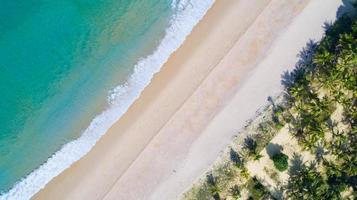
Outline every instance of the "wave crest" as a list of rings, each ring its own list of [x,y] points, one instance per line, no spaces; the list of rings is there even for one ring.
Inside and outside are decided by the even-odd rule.
[[[58,151],[54,154],[42,165],[20,181],[9,191],[1,195],[0,199],[29,199],[40,190],[52,179],[71,166],[75,162],[88,153],[95,144],[105,133],[128,109],[131,104],[138,98],[145,87],[149,84],[155,73],[157,73],[163,65],[169,58],[172,53],[178,49],[192,30],[194,26],[198,23],[213,4],[215,0],[173,0],[171,5],[175,13],[171,18],[169,27],[166,30],[165,36],[152,54],[139,60],[135,66],[133,73],[125,84],[118,86],[108,93],[109,108],[93,119],[89,126],[78,139],[72,141],[66,144]]]

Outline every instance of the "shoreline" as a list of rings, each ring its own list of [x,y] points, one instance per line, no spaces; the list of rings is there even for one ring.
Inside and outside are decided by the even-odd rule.
[[[141,199],[148,193],[152,199],[161,199],[173,197],[197,177],[204,167],[208,165],[220,150],[232,136],[237,127],[227,126],[222,129],[223,122],[233,125],[233,120],[226,117],[238,116],[238,124],[244,122],[266,98],[265,93],[259,94],[259,98],[245,108],[245,113],[240,115],[232,105],[247,105],[239,98],[257,89],[247,83],[256,82],[258,89],[269,92],[280,87],[276,81],[282,70],[292,66],[281,66],[269,77],[265,77],[260,73],[270,73],[269,68],[259,67],[263,61],[267,62],[265,57],[270,55],[275,43],[281,39],[285,26],[291,24],[294,19],[305,7],[309,1],[305,0],[288,5],[273,0],[257,1],[239,1],[226,0],[215,3],[179,49],[171,57],[141,95],[118,122],[101,138],[90,152],[68,169],[52,180],[45,188],[35,195],[34,199],[82,199],[86,198],[95,199]],[[294,61],[294,56],[286,52],[285,65]],[[219,139],[221,144],[212,150],[206,144],[212,144]],[[283,8],[288,10],[274,17],[272,11],[278,11]],[[268,83],[267,88],[259,86],[260,78]],[[208,157],[200,161],[196,161],[197,155]],[[246,101],[257,96],[252,95],[242,98]],[[293,48],[300,45],[303,40],[294,43]],[[277,46],[274,51],[284,52],[283,48],[276,50]],[[255,68],[264,69],[257,72]],[[180,178],[186,180],[182,184]],[[273,80],[274,85],[268,84]],[[136,186],[141,189],[138,193]],[[274,63],[267,63],[268,67]],[[224,132],[217,135],[217,131]],[[205,153],[202,149],[209,150]]]
[[[165,35],[161,40],[154,52],[138,60],[134,67],[134,71],[125,83],[116,87],[110,91],[107,97],[109,107],[94,118],[86,129],[82,133],[80,137],[65,144],[42,164],[36,169],[16,183],[9,191],[0,194],[0,199],[29,199],[55,177],[64,171],[81,158],[88,153],[95,144],[116,121],[126,112],[129,107],[139,96],[144,89],[150,82],[152,78],[160,69],[169,58],[171,54],[179,48],[186,38],[191,32],[194,27],[202,18],[207,11],[212,5],[214,0],[193,0],[188,7],[185,2],[178,2],[171,5],[176,12],[170,19],[169,25],[165,31]]]
[[[90,152],[48,183],[45,188],[35,195],[34,199],[53,198],[54,194],[60,194],[55,197],[61,199],[66,198],[70,199],[77,198],[101,198],[112,186],[117,179],[131,164],[150,141],[155,134],[162,128],[167,121],[180,107],[191,94],[210,71],[225,55],[236,41],[245,31],[255,19],[268,1],[264,0],[264,4],[255,2],[248,4],[235,1],[228,1],[217,4],[216,2],[187,38],[183,44],[170,58],[168,62],[164,65],[159,73],[155,75],[151,83],[145,89],[141,95],[115,125],[101,138]],[[223,11],[230,10],[229,14],[231,18],[241,18],[246,17],[245,23],[236,23],[230,29],[224,30],[231,25],[231,20],[225,21],[225,17],[221,15]],[[230,7],[227,3],[240,4],[239,8],[240,14],[235,12],[234,7]],[[246,8],[250,8],[253,12],[246,16]],[[211,26],[219,22],[225,22],[224,25]],[[179,95],[180,97],[179,101],[176,99],[177,91],[180,91]],[[91,166],[93,163],[101,163],[101,166]],[[183,84],[182,80],[190,80],[188,84]],[[224,42],[220,39],[223,37],[229,39]],[[192,71],[191,66],[195,66],[196,71]],[[211,41],[213,38],[213,42],[207,43],[206,40]],[[213,52],[210,51],[215,48],[219,48]],[[90,177],[85,176],[89,174],[94,175]],[[170,83],[170,88],[167,88],[168,83]],[[89,191],[94,191],[91,193],[85,193]],[[141,133],[145,130],[145,135]],[[231,31],[235,29],[240,31]],[[81,188],[77,188],[80,184]]]

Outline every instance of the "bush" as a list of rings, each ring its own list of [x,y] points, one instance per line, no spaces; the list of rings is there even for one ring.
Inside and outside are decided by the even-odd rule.
[[[244,163],[243,159],[241,157],[237,152],[232,149],[230,151],[230,158],[231,160],[237,168],[241,169],[243,167]]]
[[[253,177],[248,183],[248,188],[250,197],[247,199],[268,199],[269,193],[267,190],[260,182],[256,177]]]
[[[275,168],[280,171],[284,171],[288,169],[288,156],[280,152],[281,153],[279,153],[275,155],[271,158],[273,160]]]
[[[234,185],[234,186],[230,188],[230,192],[232,197],[235,199],[237,199],[241,197],[240,189],[239,189],[238,185]]]
[[[258,160],[262,157],[259,153],[257,149],[258,145],[255,139],[251,138],[252,137],[247,137],[246,139],[245,137],[244,143],[244,147],[247,151],[248,149],[248,155],[252,157],[254,160]]]
[[[253,155],[257,153],[256,150],[257,152],[257,143],[252,137],[248,137],[244,139],[244,148],[247,149],[250,155]]]

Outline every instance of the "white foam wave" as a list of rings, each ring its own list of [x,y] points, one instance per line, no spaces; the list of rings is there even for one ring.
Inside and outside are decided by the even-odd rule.
[[[215,0],[172,0],[172,7],[176,12],[170,21],[170,25],[166,30],[166,34],[154,52],[154,53],[140,60],[134,68],[134,72],[125,84],[119,86],[112,90],[108,96],[108,100],[110,103],[110,107],[102,113],[94,118],[89,126],[79,138],[66,144],[57,152],[47,160],[44,164],[17,183],[11,190],[6,193],[1,195],[0,198],[5,200],[10,199],[22,200],[29,199],[42,188],[52,179],[74,163],[90,151],[90,150],[105,132],[126,112],[129,107],[139,96],[142,91],[150,82],[155,73],[157,73],[173,52],[178,49],[188,35],[212,5]]]

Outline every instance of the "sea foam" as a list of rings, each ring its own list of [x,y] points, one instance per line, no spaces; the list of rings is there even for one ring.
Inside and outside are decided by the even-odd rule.
[[[171,54],[180,47],[195,25],[200,21],[207,11],[213,4],[215,0],[173,0],[172,5],[174,13],[170,21],[170,24],[166,31],[165,35],[156,49],[152,54],[139,60],[135,66],[133,73],[125,84],[118,86],[109,92],[108,99],[109,103],[109,107],[99,115],[94,118],[87,129],[83,131],[82,135],[77,139],[66,144],[58,151],[54,154],[42,165],[20,181],[16,183],[10,191],[1,195],[0,199],[17,199],[15,200],[29,199],[46,185],[52,179],[71,166],[75,162],[88,153],[95,144],[105,133],[128,109],[131,104],[138,98],[145,87],[149,84],[155,73],[159,72],[164,63],[168,60]]]

